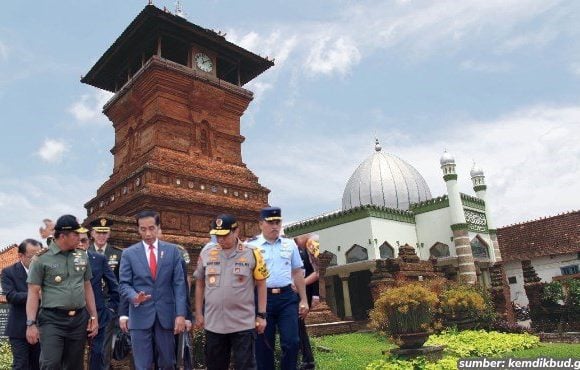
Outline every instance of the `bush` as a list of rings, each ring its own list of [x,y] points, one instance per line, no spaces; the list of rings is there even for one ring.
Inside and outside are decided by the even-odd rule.
[[[9,342],[6,340],[0,340],[0,370],[6,370],[11,369],[11,367],[13,360],[12,354]]]
[[[418,283],[412,283],[390,289],[382,293],[379,298],[375,303],[375,307],[370,312],[370,325],[377,330],[392,336],[400,334],[412,333],[428,331],[432,328],[434,308],[437,306],[438,300],[436,294]]]
[[[531,331],[527,328],[515,323],[510,323],[504,319],[494,319],[490,324],[485,327],[486,330],[495,331],[502,333],[511,333],[518,334],[531,333]]]
[[[566,305],[577,310],[580,310],[580,279],[571,279],[567,281],[567,290]]]
[[[543,289],[542,298],[543,303],[550,305],[554,305],[559,304],[564,300],[564,295],[563,288],[562,284],[558,281],[552,281],[552,282],[545,284]]]

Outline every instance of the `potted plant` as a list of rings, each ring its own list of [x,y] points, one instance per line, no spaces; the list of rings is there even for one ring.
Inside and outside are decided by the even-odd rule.
[[[482,293],[474,286],[463,284],[452,284],[442,291],[439,297],[440,303],[440,307],[439,311],[444,325],[448,327],[454,326],[460,329],[472,329],[476,327],[479,320],[486,315],[489,308]]]
[[[418,283],[409,284],[389,289],[382,293],[370,313],[371,326],[378,330],[387,334],[403,349],[410,348],[418,348],[422,346],[428,338],[433,325],[433,313],[438,302],[437,295],[424,286]]]

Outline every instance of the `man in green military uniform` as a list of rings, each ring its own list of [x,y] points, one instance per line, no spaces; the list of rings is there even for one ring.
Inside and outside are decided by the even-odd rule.
[[[48,248],[38,253],[32,261],[27,279],[28,287],[28,295],[26,307],[27,319],[26,323],[27,327],[26,336],[29,343],[34,344],[40,340],[41,346],[40,364],[42,369],[82,369],[84,348],[87,336],[94,337],[98,331],[98,322],[95,301],[90,280],[92,276],[86,252],[77,248],[79,244],[79,233],[88,231],[81,227],[73,215],[63,215],[56,221],[54,238]]]
[[[113,221],[104,217],[100,217],[90,223],[91,235],[93,242],[88,248],[88,250],[104,255],[107,260],[108,265],[114,274],[118,284],[119,280],[119,267],[123,249],[109,244],[108,241],[111,235],[111,228]],[[113,317],[109,322],[105,328],[100,330],[105,330],[104,349],[104,368],[108,369],[110,366],[112,351],[112,338],[119,330],[118,312],[113,312]],[[107,306],[110,299],[109,294],[106,289],[104,293]]]

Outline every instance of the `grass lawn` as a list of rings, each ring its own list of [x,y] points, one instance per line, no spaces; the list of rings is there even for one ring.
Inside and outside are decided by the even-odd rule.
[[[383,337],[374,333],[354,333],[352,334],[346,334],[330,336],[311,338],[314,349],[315,358],[319,369],[328,370],[355,370],[364,369],[367,364],[375,360],[383,359],[382,351],[396,347]],[[526,358],[546,357],[561,358],[574,357],[578,358],[580,351],[580,344],[541,343],[539,347],[513,352],[499,357]],[[332,351],[328,353],[321,351],[320,347],[328,348]]]

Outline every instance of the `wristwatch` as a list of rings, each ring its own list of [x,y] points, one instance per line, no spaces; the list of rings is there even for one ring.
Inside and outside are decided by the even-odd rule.
[[[266,319],[267,313],[265,312],[258,312],[256,315],[256,317],[263,319]]]
[[[26,326],[29,327],[33,325],[36,325],[36,320],[26,320]]]

